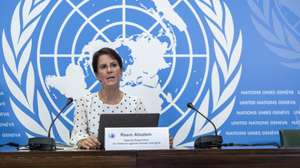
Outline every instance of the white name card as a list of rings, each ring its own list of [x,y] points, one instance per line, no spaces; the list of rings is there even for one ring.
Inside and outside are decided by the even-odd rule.
[[[105,150],[154,150],[169,149],[169,133],[168,128],[162,127],[126,127],[121,128],[105,128]]]

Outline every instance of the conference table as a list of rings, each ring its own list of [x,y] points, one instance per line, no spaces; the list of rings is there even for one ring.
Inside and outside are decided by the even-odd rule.
[[[174,149],[166,150],[140,151],[114,151],[92,150],[81,150],[74,149],[70,150],[44,151],[28,151],[0,150],[0,168],[7,168],[28,167],[33,168],[37,167],[42,168],[57,168],[61,167],[66,168],[70,167],[72,168],[83,167],[85,168],[118,167],[135,168],[166,167],[175,168],[179,167],[184,168],[194,167],[201,168],[253,168],[275,168],[300,167],[300,149],[210,149],[188,150],[178,150]]]

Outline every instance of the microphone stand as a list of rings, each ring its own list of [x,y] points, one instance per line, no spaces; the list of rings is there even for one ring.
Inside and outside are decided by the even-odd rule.
[[[29,138],[28,143],[29,149],[32,150],[36,150],[51,151],[56,149],[56,143],[54,138],[51,138],[50,132],[51,134],[51,129],[53,126],[55,122],[58,118],[62,112],[64,112],[67,107],[73,102],[73,98],[68,98],[66,103],[64,107],[61,110],[56,116],[54,120],[52,121],[48,130],[48,136],[46,137],[39,137]]]
[[[204,148],[209,148],[214,147],[221,148],[223,140],[222,136],[220,136],[217,134],[217,130],[215,124],[208,118],[195,108],[193,104],[188,102],[187,107],[190,108],[198,113],[208,121],[214,127],[214,131],[215,135],[210,135],[200,136],[195,140],[194,145],[195,149]]]

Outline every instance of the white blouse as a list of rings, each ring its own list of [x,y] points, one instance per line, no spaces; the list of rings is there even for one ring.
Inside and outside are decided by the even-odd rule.
[[[76,101],[76,109],[73,123],[74,123],[73,129],[71,135],[71,144],[76,144],[80,140],[92,136],[98,137],[98,131],[100,118],[100,114],[107,113],[145,113],[147,112],[141,100],[133,96],[127,95],[129,94],[124,93],[122,100],[118,104],[114,105],[105,104],[101,101],[99,97],[98,92],[96,92],[85,96]]]

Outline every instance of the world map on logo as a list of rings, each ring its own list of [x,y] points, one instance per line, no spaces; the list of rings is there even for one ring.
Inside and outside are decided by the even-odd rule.
[[[122,56],[124,69],[120,86],[124,92],[140,97],[143,101],[148,112],[161,114],[160,125],[172,128],[182,120],[182,116],[188,111],[185,103],[190,102],[202,103],[197,100],[202,96],[208,71],[209,52],[207,39],[202,20],[194,7],[198,4],[184,1],[152,0],[154,1],[105,1],[101,4],[91,1],[73,2],[69,1],[54,3],[41,30],[38,47],[38,72],[46,95],[57,112],[67,97],[79,98],[87,94],[98,91],[102,87],[94,76],[91,66],[92,54],[103,47],[109,47],[115,49]],[[66,123],[72,124],[74,106],[66,112],[63,117]],[[188,93],[187,90],[194,90]]]
[[[146,106],[157,112],[160,112],[162,103],[160,100],[159,96],[162,91],[161,86],[158,81],[159,77],[157,74],[159,71],[171,67],[168,63],[164,61],[163,56],[167,52],[168,44],[160,41],[154,37],[145,35],[141,35],[133,36],[125,39],[119,38],[112,42],[106,42],[99,40],[93,41],[84,47],[83,53],[87,53],[91,56],[96,51],[104,47],[110,47],[119,50],[123,47],[129,51],[129,59],[124,61],[126,66],[123,75],[123,79],[121,84],[121,88],[134,95],[139,95],[140,90],[144,90],[148,98],[154,98],[148,101]],[[91,91],[87,90],[87,85],[84,80],[85,78],[83,70],[84,70],[80,65],[82,60],[84,66],[88,67],[91,63],[86,60],[93,60],[89,57],[87,58],[80,58],[76,64],[70,64],[66,69],[66,75],[61,77],[51,76],[46,77],[46,84],[51,87],[58,89],[63,94],[67,97],[81,98],[82,94],[87,94]],[[65,85],[66,81],[76,84],[74,88]],[[167,98],[170,103],[173,100],[170,94]],[[153,105],[157,105],[158,106],[153,109]],[[144,51],[150,51],[147,53]],[[78,92],[74,92],[75,89]]]

